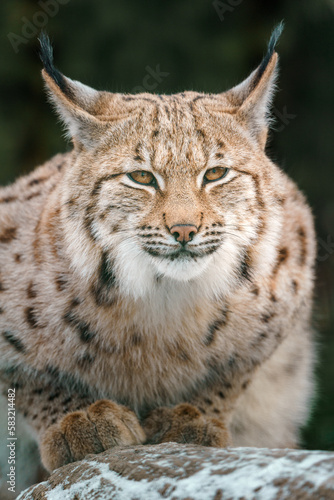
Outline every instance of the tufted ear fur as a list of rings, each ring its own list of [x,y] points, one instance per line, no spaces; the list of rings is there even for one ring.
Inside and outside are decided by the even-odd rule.
[[[75,144],[79,143],[87,148],[91,148],[101,140],[101,138],[111,124],[124,119],[130,114],[124,107],[120,105],[117,94],[96,91],[92,88],[77,81],[72,80],[58,71],[53,64],[53,50],[48,36],[43,32],[40,37],[40,57],[44,66],[42,73],[50,99],[53,103],[61,119],[64,123],[69,137],[73,139]]]
[[[269,42],[267,52],[259,66],[251,73],[247,79],[224,94],[235,111],[238,118],[244,123],[251,134],[258,142],[263,149],[265,146],[270,121],[269,114],[269,110],[275,87],[275,81],[277,74],[277,64],[278,56],[275,51],[275,47],[283,29],[283,21],[274,29]]]

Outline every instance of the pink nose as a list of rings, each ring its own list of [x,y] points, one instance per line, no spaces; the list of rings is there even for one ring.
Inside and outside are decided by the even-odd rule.
[[[197,227],[191,224],[179,224],[171,227],[170,230],[171,234],[174,236],[175,240],[181,243],[182,244],[184,244],[192,240],[194,236],[198,231]]]

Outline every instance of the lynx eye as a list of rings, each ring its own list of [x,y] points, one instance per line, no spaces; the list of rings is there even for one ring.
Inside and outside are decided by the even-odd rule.
[[[145,185],[154,185],[154,187],[157,183],[156,180],[154,176],[151,172],[145,171],[135,171],[127,174],[129,178],[133,180],[134,182]]]
[[[204,177],[204,182],[206,183],[216,181],[221,179],[226,176],[229,171],[229,168],[221,167],[213,167],[215,168],[208,169],[205,174]]]

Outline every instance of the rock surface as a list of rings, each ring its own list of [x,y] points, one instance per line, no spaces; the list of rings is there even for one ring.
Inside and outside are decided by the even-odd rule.
[[[181,445],[173,443],[167,443],[153,446],[120,447],[109,450],[98,455],[89,455],[82,461],[66,465],[52,473],[48,480],[26,490],[17,498],[21,500],[94,500],[158,500],[162,499],[179,500],[258,500],[289,499],[297,500],[314,499],[321,500],[334,499],[334,453],[318,451],[292,450],[277,450],[250,448],[215,449],[191,445]]]

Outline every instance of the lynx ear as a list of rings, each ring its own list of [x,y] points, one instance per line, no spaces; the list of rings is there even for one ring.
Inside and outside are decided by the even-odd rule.
[[[48,92],[50,99],[54,104],[59,115],[66,127],[69,137],[87,147],[92,147],[101,136],[101,134],[106,128],[106,122],[101,111],[101,106],[105,92],[99,92],[79,82],[70,79],[66,77],[55,68],[53,64],[53,50],[48,36],[43,32],[40,37],[40,57],[44,66],[42,73]]]
[[[275,47],[283,29],[283,21],[274,29],[269,42],[267,52],[260,65],[252,72],[248,78],[225,94],[228,99],[234,108],[237,108],[236,113],[239,118],[243,121],[252,135],[259,143],[262,148],[265,147],[270,119],[268,115],[275,86],[275,81],[277,74],[277,64],[278,56],[275,51]]]

